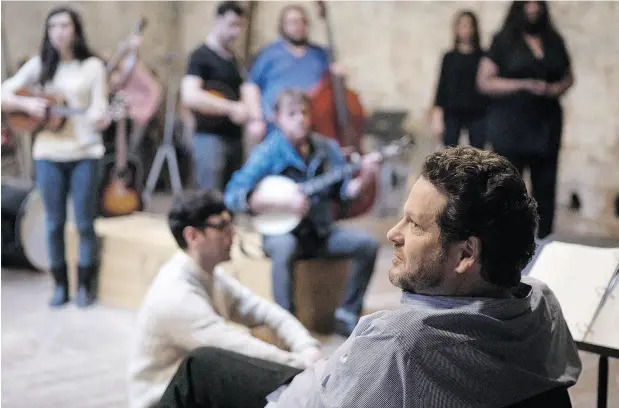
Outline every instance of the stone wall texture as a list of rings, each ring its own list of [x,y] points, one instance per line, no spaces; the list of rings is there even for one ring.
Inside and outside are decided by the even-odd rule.
[[[572,58],[576,84],[563,100],[566,117],[560,168],[558,194],[559,215],[557,221],[562,231],[619,237],[619,219],[615,213],[615,202],[619,193],[619,34],[619,2],[570,2],[553,1],[550,6],[554,22],[565,38]],[[501,26],[509,2],[463,1],[438,2],[354,1],[328,2],[339,57],[349,71],[349,86],[358,92],[368,111],[375,109],[404,109],[410,112],[410,120],[419,122],[423,119],[432,101],[441,55],[449,47],[452,40],[451,28],[454,14],[465,7],[476,12],[480,20],[483,45],[488,46],[493,32]],[[182,72],[187,54],[204,39],[213,20],[216,2],[151,2],[103,1],[99,2],[66,2],[82,12],[92,47],[106,56],[111,54],[120,40],[141,16],[149,18],[141,55],[157,72],[160,78],[175,80]],[[60,2],[24,2],[2,1],[2,25],[11,62],[37,52],[42,32],[41,23],[49,9]],[[286,2],[257,2],[249,36],[252,54],[277,37],[276,25],[278,14]],[[326,34],[314,2],[299,2],[311,12],[311,37],[320,44],[325,42]],[[578,195],[582,205],[577,214],[567,210],[572,194]],[[177,55],[174,65],[168,68],[164,60],[171,51]],[[242,40],[238,45],[239,51],[245,48]]]

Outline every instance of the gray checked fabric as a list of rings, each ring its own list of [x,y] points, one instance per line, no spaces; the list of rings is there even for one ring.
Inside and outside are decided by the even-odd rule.
[[[509,299],[435,297],[404,293],[399,310],[378,312],[362,318],[351,336],[333,355],[301,373],[288,385],[270,395],[268,408],[396,408],[468,408],[503,407],[531,397],[554,388],[571,386],[577,381],[581,368],[577,350],[568,329],[557,300],[548,287],[532,278],[525,277]]]

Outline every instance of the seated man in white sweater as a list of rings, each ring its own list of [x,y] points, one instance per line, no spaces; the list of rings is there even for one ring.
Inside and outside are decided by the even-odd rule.
[[[294,367],[304,368],[320,358],[319,344],[294,316],[276,304],[261,298],[219,269],[216,265],[229,259],[234,232],[231,213],[225,207],[222,194],[214,189],[186,195],[175,203],[169,215],[169,226],[180,248],[168,263],[163,266],[149,289],[138,316],[137,334],[132,350],[129,365],[129,405],[133,408],[151,407],[159,400],[182,360],[194,349],[205,346],[213,346]],[[248,331],[229,323],[231,321],[251,327],[263,325],[272,328],[291,351],[285,351],[252,336]]]

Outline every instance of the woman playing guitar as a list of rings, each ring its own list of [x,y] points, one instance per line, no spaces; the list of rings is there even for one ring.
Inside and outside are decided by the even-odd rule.
[[[56,284],[50,306],[55,307],[66,303],[69,299],[64,233],[67,211],[67,196],[71,193],[74,205],[77,228],[79,232],[79,251],[77,305],[83,307],[90,305],[95,297],[92,286],[97,271],[98,255],[97,239],[94,228],[94,222],[97,206],[97,185],[100,159],[105,152],[100,131],[108,125],[107,77],[104,64],[88,47],[81,20],[74,10],[63,6],[52,10],[48,15],[44,27],[44,36],[40,53],[31,58],[17,73],[2,84],[2,109],[7,111],[7,116],[20,115],[38,123],[35,129],[38,133],[33,146],[37,188],[40,192],[45,210],[51,271]],[[76,114],[68,118],[59,118],[57,114],[63,110],[53,110],[60,101]]]

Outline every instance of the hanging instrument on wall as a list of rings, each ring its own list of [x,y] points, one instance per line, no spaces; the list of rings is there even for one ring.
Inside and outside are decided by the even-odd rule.
[[[135,26],[128,37],[124,40],[116,53],[110,60],[106,66],[110,80],[110,86],[112,94],[123,89],[125,103],[127,104],[129,117],[139,126],[146,126],[157,113],[162,101],[162,86],[155,78],[152,71],[138,57],[138,44],[148,23],[147,18],[142,18]]]
[[[343,150],[351,150],[363,154],[361,145],[365,120],[363,107],[357,94],[346,87],[344,80],[341,76],[336,75],[330,70],[312,94],[312,107],[311,111],[313,130],[338,141]],[[336,219],[351,218],[367,213],[373,207],[377,194],[377,180],[375,179],[368,187],[366,194],[359,198],[348,211],[343,212],[341,208],[336,208]],[[329,63],[331,67],[336,61],[336,50],[331,22],[327,10],[326,1],[318,1],[319,14],[325,25],[327,35],[329,51]]]
[[[143,171],[141,163],[138,158],[128,154],[126,130],[127,111],[121,94],[115,94],[115,100],[118,107],[116,132],[115,153],[114,160],[106,159],[104,163],[104,170],[102,183],[103,187],[102,197],[100,201],[100,214],[105,217],[128,215],[134,212],[142,210],[144,206],[141,195],[141,189],[143,177]]]

